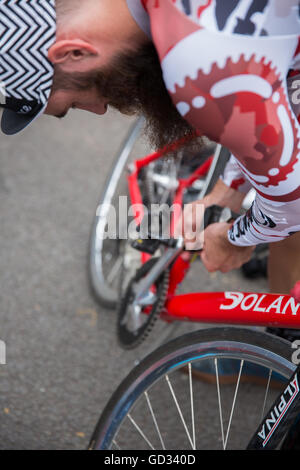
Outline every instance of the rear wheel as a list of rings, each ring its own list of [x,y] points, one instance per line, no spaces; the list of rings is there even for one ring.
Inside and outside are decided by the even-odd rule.
[[[89,271],[91,284],[98,301],[105,307],[114,309],[117,304],[119,296],[119,287],[120,277],[122,270],[124,257],[126,257],[126,264],[129,268],[129,277],[140,264],[140,254],[134,250],[127,246],[126,239],[120,239],[115,231],[114,237],[107,236],[109,219],[111,215],[110,208],[114,207],[117,218],[117,226],[120,222],[118,217],[119,213],[119,196],[127,196],[126,167],[134,157],[133,151],[142,129],[143,123],[143,119],[139,119],[132,127],[122,147],[113,164],[112,169],[108,177],[97,209],[97,213],[93,223],[90,240],[89,255]],[[127,227],[118,227],[121,233],[127,230]]]
[[[99,303],[108,308],[116,309],[120,296],[120,288],[123,294],[129,281],[141,265],[141,254],[131,248],[130,242],[127,238],[128,226],[132,221],[132,217],[125,218],[121,217],[129,208],[126,202],[128,191],[126,168],[133,161],[142,155],[145,150],[140,138],[144,121],[141,117],[132,127],[113,165],[99,203],[96,216],[93,223],[89,249],[89,269],[91,285]],[[214,152],[217,156],[220,147],[208,142],[200,151],[192,154],[183,149],[171,154],[152,163],[143,168],[139,175],[139,180],[144,204],[147,206],[152,203],[163,204],[171,204],[177,187],[177,178],[187,176],[192,170],[206,161]],[[210,170],[208,174],[196,181],[193,187],[189,188],[186,194],[186,202],[201,197],[210,188],[217,171]],[[108,230],[110,222],[113,230]],[[216,158],[213,167],[218,163]],[[223,149],[222,159],[225,154]],[[116,217],[116,225],[113,221]]]

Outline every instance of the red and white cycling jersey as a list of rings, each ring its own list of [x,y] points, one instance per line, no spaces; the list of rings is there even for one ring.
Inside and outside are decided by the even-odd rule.
[[[296,116],[300,114],[300,7],[298,0],[127,0],[132,15],[145,32],[151,31],[152,38],[160,58],[165,84],[177,109],[188,122],[205,135],[228,148],[234,156],[227,167],[223,178],[226,184],[241,190],[247,187],[246,180],[256,189],[256,198],[250,211],[236,221],[229,233],[229,238],[232,243],[240,246],[279,241],[300,230],[300,126]]]

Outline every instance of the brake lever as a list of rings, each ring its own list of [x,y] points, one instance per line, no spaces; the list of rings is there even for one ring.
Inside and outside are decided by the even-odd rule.
[[[230,208],[226,207],[225,208],[217,205],[214,205],[207,207],[204,213],[204,229],[206,228],[213,223],[224,222],[228,223],[229,222],[237,219],[240,215],[232,211]]]

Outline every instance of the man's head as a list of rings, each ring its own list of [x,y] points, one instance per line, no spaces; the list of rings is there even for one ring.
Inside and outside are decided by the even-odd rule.
[[[162,146],[173,140],[191,132],[189,125],[185,122],[174,107],[165,87],[158,57],[152,42],[139,28],[127,8],[126,0],[56,0],[56,38],[49,46],[47,55],[54,72],[51,94],[44,112],[62,118],[70,108],[78,108],[103,115],[109,105],[126,114],[143,114],[148,122],[147,128],[152,138],[152,143],[156,146]],[[55,0],[21,0],[20,3],[52,4]],[[4,3],[13,3],[13,0],[5,0]]]
[[[147,121],[146,132],[155,148],[167,145],[172,141],[192,133],[193,131],[174,106],[164,84],[160,63],[156,50],[149,37],[142,32],[131,16],[126,4],[126,0],[86,0],[88,5],[78,0],[57,0],[58,33],[56,42],[49,52],[49,58],[55,65],[54,83],[51,97],[46,113],[64,116],[70,107],[83,109],[101,114],[110,106],[127,115],[144,115]]]
[[[87,98],[87,90],[78,89],[73,87],[73,94],[60,92],[55,98],[49,97],[54,85],[58,80],[53,83],[54,67],[56,75],[66,74],[85,73],[103,65],[107,60],[107,55],[111,55],[112,39],[110,35],[99,37],[99,33],[103,31],[99,15],[99,7],[101,11],[101,17],[103,21],[109,20],[109,9],[107,0],[36,0],[0,0],[0,28],[1,32],[0,53],[0,103],[4,110],[2,120],[2,130],[8,134],[15,134],[24,128],[50,105],[50,110],[58,107],[66,109],[72,106],[71,98],[80,98],[80,104],[84,104],[90,110],[103,114],[106,108],[104,99],[96,99],[95,90],[90,89],[91,94]],[[129,31],[125,44],[131,40]],[[115,2],[123,4],[123,0],[115,0]],[[97,21],[99,27],[97,32]]]

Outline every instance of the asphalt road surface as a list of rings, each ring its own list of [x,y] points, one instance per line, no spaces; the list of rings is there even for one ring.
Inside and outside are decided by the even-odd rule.
[[[124,353],[115,340],[115,314],[99,306],[90,291],[87,273],[88,245],[91,226],[103,184],[113,158],[133,121],[112,112],[101,118],[82,112],[74,111],[62,121],[44,116],[18,137],[1,136],[0,171],[0,212],[1,216],[0,249],[1,272],[0,295],[0,339],[6,343],[8,364],[0,366],[0,449],[85,449],[98,418],[111,393],[134,364],[135,352]],[[266,290],[266,280],[251,282],[242,279],[238,271],[227,275],[207,275],[198,262],[186,284],[187,288],[210,290],[231,289]]]

